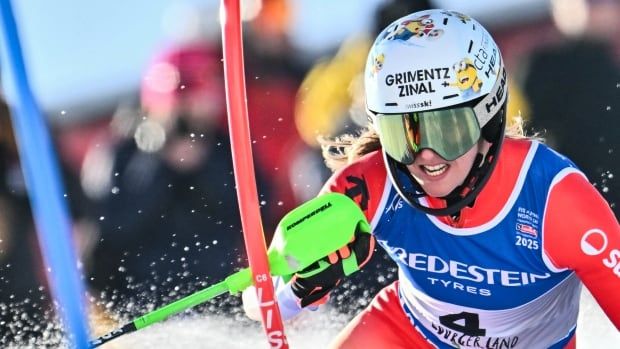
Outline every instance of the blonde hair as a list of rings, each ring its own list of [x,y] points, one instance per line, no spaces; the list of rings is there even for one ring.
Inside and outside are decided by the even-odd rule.
[[[356,160],[364,155],[372,152],[381,149],[381,145],[378,134],[374,128],[370,124],[356,134],[346,134],[331,138],[323,137],[319,137],[318,140],[322,150],[322,154],[326,165],[330,170],[335,171]],[[537,133],[527,136],[524,127],[524,119],[520,116],[516,116],[511,118],[506,127],[504,137],[514,139],[529,139],[541,141],[545,140]]]
[[[377,132],[370,125],[356,134],[344,134],[333,138],[319,137],[318,142],[321,147],[324,160],[326,165],[330,170],[335,171],[340,168],[373,151],[381,149],[381,144]]]

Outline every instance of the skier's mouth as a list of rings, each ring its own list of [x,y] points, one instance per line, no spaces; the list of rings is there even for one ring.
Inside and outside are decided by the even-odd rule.
[[[422,165],[420,166],[424,172],[426,174],[429,176],[434,177],[438,176],[442,174],[448,169],[448,165],[446,164],[441,164],[437,165]]]

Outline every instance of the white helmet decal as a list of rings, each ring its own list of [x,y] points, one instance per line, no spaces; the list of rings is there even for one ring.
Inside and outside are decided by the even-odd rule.
[[[367,108],[376,113],[388,114],[423,111],[447,107],[463,103],[489,94],[502,79],[502,64],[499,49],[487,31],[476,20],[456,12],[440,10],[429,10],[415,13],[395,21],[378,36],[370,51],[366,65],[365,82]],[[426,53],[432,51],[432,56]]]

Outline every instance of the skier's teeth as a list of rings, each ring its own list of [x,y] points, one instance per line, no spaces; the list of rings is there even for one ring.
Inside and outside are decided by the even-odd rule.
[[[447,164],[439,164],[441,165],[436,165],[432,166],[424,165],[423,167],[426,173],[430,176],[437,176],[443,173],[444,173],[447,168]]]
[[[425,168],[430,171],[435,171],[440,169],[447,165],[443,164],[438,164],[440,165],[435,165],[431,166],[427,165],[424,165]]]

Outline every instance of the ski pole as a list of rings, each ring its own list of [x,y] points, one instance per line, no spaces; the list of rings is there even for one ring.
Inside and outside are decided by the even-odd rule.
[[[268,252],[269,267],[273,275],[285,277],[292,275],[331,253],[346,245],[353,237],[357,230],[368,233],[371,229],[364,215],[356,204],[347,196],[337,193],[327,193],[311,200],[293,210],[283,217],[278,225]],[[142,316],[123,326],[91,341],[90,344],[93,348],[126,334],[139,330],[225,293],[236,294],[244,290],[252,284],[252,273],[249,267],[228,276],[225,280]]]
[[[228,277],[223,281],[192,294],[137,318],[121,327],[95,339],[90,342],[91,347],[94,348],[119,337],[126,334],[131,333],[161,321],[195,306],[210,300],[224,293],[228,292],[235,294],[242,291],[251,285],[251,273],[249,268],[245,268]]]

